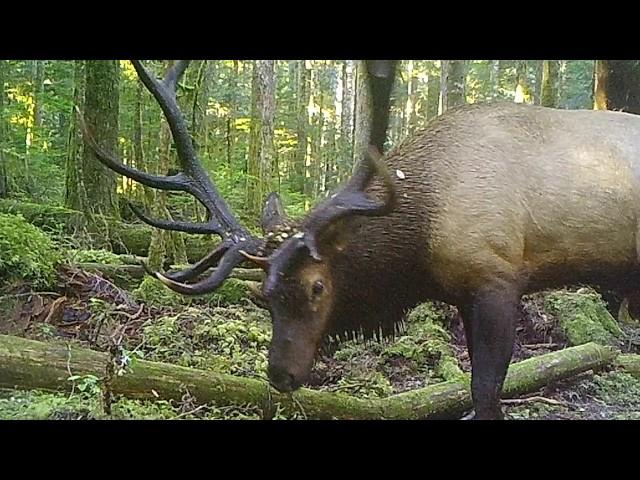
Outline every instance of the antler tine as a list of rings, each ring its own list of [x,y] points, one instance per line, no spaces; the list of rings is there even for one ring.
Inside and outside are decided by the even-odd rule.
[[[182,271],[172,273],[164,275],[167,278],[175,282],[185,282],[194,278],[203,273],[218,262],[224,255],[232,244],[228,241],[224,241],[215,249],[208,254],[189,268]]]
[[[229,275],[234,268],[246,259],[239,250],[248,248],[247,245],[235,244],[226,251],[222,257],[215,271],[207,278],[199,282],[192,284],[181,283],[174,280],[175,276],[171,278],[156,272],[156,277],[172,290],[185,295],[201,295],[215,291]]]
[[[141,210],[132,203],[127,201],[126,203],[136,216],[144,222],[154,227],[161,229],[197,234],[217,234],[222,236],[225,233],[217,222],[211,220],[206,223],[199,223],[174,220],[165,220],[155,219],[148,216]]]

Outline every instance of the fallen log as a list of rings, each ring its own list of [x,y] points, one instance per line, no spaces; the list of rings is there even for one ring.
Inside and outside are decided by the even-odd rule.
[[[619,370],[621,370],[637,378],[640,378],[640,355],[634,354],[620,354],[616,359],[614,363],[614,367]]]
[[[303,418],[316,419],[421,419],[456,418],[471,406],[468,376],[464,381],[450,381],[380,399],[361,399],[343,394],[318,391],[303,388],[291,394],[281,394],[272,389],[266,381],[221,374],[168,364],[138,360],[133,366],[132,371],[112,379],[110,383],[112,393],[136,399],[150,399],[181,400],[186,388],[201,404],[210,402],[220,405],[251,403],[262,407],[266,417],[279,405],[286,414],[296,413]],[[12,336],[0,335],[0,388],[59,390],[70,390],[73,383],[67,380],[72,375],[94,375],[102,378],[109,359],[107,354],[83,348],[53,342],[45,343]],[[505,384],[505,397],[511,397],[536,390],[549,383],[589,370],[603,368],[617,356],[615,350],[593,343],[589,343],[525,360],[511,366]]]

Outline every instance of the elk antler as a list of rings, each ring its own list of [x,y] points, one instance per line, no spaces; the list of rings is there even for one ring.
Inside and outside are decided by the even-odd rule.
[[[388,214],[394,209],[396,202],[396,191],[391,177],[383,162],[381,154],[375,146],[370,145],[363,160],[358,166],[354,174],[342,189],[316,208],[307,218],[303,229],[304,233],[302,240],[315,260],[321,260],[317,246],[317,236],[329,225],[342,218],[358,215],[363,216],[380,216]],[[386,198],[381,201],[376,201],[367,197],[365,190],[376,174],[380,176],[386,189]]]
[[[182,60],[173,63],[161,81],[153,77],[140,61],[132,60],[133,65],[140,79],[159,104],[167,121],[175,143],[179,163],[182,171],[176,175],[166,176],[152,175],[125,165],[115,157],[103,150],[92,137],[81,115],[78,116],[85,141],[102,164],[118,173],[150,187],[164,190],[183,191],[192,195],[207,209],[208,219],[205,223],[161,220],[151,218],[129,202],[130,209],[144,222],[161,229],[201,234],[218,234],[223,240],[217,248],[188,269],[168,275],[155,273],[155,276],[173,290],[188,295],[196,295],[210,292],[218,288],[236,266],[246,259],[239,251],[254,255],[264,243],[262,239],[252,236],[246,228],[242,226],[233,214],[198,160],[185,120],[176,100],[176,88],[190,61]],[[217,268],[209,277],[197,283],[189,285],[182,283],[192,279],[203,273],[216,264]]]

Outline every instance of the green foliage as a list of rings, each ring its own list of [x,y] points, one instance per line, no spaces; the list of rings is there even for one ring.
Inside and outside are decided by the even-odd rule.
[[[73,249],[68,252],[67,260],[72,263],[98,263],[108,265],[123,265],[124,263],[119,255],[115,254],[112,252],[102,249]]]
[[[145,277],[137,289],[132,292],[134,297],[138,300],[153,306],[164,307],[171,307],[188,306],[197,304],[202,305],[216,306],[240,304],[247,298],[249,292],[247,283],[241,280],[231,278],[227,280],[213,293],[195,297],[183,295],[172,291],[159,281],[152,277]]]
[[[640,380],[628,373],[624,372],[611,372],[609,373],[596,375],[592,382],[592,387],[599,399],[609,404],[615,404],[624,405],[628,408],[640,410]]]
[[[50,237],[39,229],[29,223],[21,216],[6,214],[0,214],[0,277],[9,280],[25,279],[31,281],[37,287],[45,287],[51,285],[55,279],[55,269],[60,259],[60,254]]]
[[[590,289],[582,289],[576,293],[564,290],[553,292],[545,297],[545,309],[558,318],[559,324],[570,345],[579,345],[593,341],[605,345],[617,345],[622,332],[616,321],[607,310],[606,305],[598,293]]]
[[[429,373],[446,380],[453,380],[463,374],[458,364],[451,346],[451,338],[449,333],[442,323],[443,314],[431,303],[424,303],[413,309],[407,317],[407,328],[405,334],[401,336],[393,343],[384,349],[382,353],[383,358],[390,360],[398,356],[411,361],[415,370]]]
[[[141,349],[149,360],[174,362],[181,365],[197,368],[214,370],[223,373],[243,375],[264,375],[267,363],[267,352],[271,334],[266,313],[263,310],[236,308],[215,308],[210,312],[189,308],[176,315],[157,318],[143,328],[144,340]]]

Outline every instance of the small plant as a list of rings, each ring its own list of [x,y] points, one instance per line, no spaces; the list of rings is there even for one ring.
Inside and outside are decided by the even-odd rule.
[[[67,259],[70,263],[97,263],[109,265],[121,265],[124,263],[119,255],[113,253],[107,250],[101,249],[92,250],[92,249],[87,250],[83,249],[73,249],[68,252]]]

